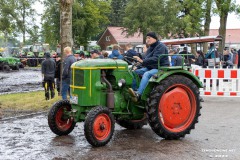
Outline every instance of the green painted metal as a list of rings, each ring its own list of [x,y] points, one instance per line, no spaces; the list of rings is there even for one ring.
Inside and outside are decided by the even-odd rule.
[[[14,69],[12,68],[19,66],[21,63],[19,58],[11,57],[1,57],[0,55],[0,65],[1,69],[4,65],[8,65],[10,68]]]
[[[148,84],[143,93],[141,98],[146,101],[149,95],[152,90],[152,88],[156,85],[161,81],[165,79],[170,76],[175,75],[183,75],[187,77],[193,81],[198,87],[199,88],[203,88],[202,82],[192,73],[188,70],[184,69],[180,69],[183,67],[179,66],[181,67],[167,67],[163,69],[165,70],[159,70],[155,77],[151,77]]]
[[[44,56],[44,52],[39,52],[38,56],[39,58],[43,58]]]
[[[106,83],[102,81],[101,76],[101,70],[105,70],[106,78],[111,84],[113,89],[114,95],[114,108],[112,112],[115,115],[119,117],[124,117],[128,119],[141,119],[144,115],[145,106],[141,106],[141,104],[136,104],[131,101],[131,97],[128,92],[128,88],[131,87],[133,79],[133,74],[128,68],[128,64],[124,61],[120,60],[106,59],[86,59],[74,63],[71,67],[72,69],[71,89],[70,90],[73,97],[78,97],[78,101],[77,104],[72,104],[72,108],[77,111],[74,117],[75,121],[84,121],[86,114],[92,107],[99,106],[107,106],[107,98],[108,88]],[[126,80],[125,86],[121,87],[118,86],[118,81],[122,79]]]
[[[34,53],[32,52],[28,52],[27,55],[27,57],[35,57]]]
[[[149,94],[152,91],[153,87],[161,81],[169,76],[177,74],[185,75],[196,83],[198,87],[202,87],[201,83],[196,76],[187,70],[189,68],[183,66],[177,67],[162,67],[157,74],[157,75],[151,78],[142,96],[142,100],[136,103],[131,100],[131,96],[128,92],[128,88],[131,88],[134,77],[136,77],[137,81],[137,86],[139,85],[140,79],[132,70],[128,68],[128,63],[122,60],[104,59],[84,59],[86,60],[77,61],[71,66],[72,72],[71,84],[70,89],[72,96],[78,100],[75,102],[71,101],[73,110],[74,111],[73,116],[76,122],[84,121],[86,115],[93,107],[98,106],[107,106],[107,96],[109,92],[109,88],[101,76],[104,70],[105,77],[111,85],[113,90],[114,96],[114,109],[112,109],[113,115],[119,118],[130,119],[138,120],[143,118],[145,112],[146,106],[146,101]],[[123,79],[125,80],[125,85],[120,87],[118,84],[118,82]]]

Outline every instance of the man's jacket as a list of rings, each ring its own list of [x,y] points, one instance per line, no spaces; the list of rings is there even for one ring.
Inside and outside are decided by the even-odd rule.
[[[63,63],[63,67],[62,80],[69,84],[70,84],[71,72],[71,66],[75,61],[76,63],[76,61],[75,57],[71,54],[72,55],[67,56],[64,61]]]
[[[166,46],[162,43],[159,41],[157,41],[148,48],[145,59],[143,59],[143,66],[144,66],[149,69],[158,69],[158,60],[160,55],[164,54],[168,54],[168,50]],[[169,66],[169,61],[168,56],[162,56],[160,60],[160,66]]]
[[[42,63],[41,65],[42,75],[43,73],[45,80],[47,77],[54,78],[55,74],[56,64],[54,60],[50,58],[46,58]]]

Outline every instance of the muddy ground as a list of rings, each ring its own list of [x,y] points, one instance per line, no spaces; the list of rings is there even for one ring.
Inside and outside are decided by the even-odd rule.
[[[23,68],[25,69],[21,69],[18,71],[12,71],[5,73],[7,72],[0,72],[0,95],[5,94],[15,93],[24,92],[35,91],[39,90],[43,90],[41,83],[42,81],[41,71],[40,68]]]
[[[208,98],[204,97],[205,101],[201,111],[202,115],[199,119],[199,122],[194,130],[183,139],[170,141],[160,138],[147,126],[140,130],[127,130],[117,125],[116,126],[113,138],[108,145],[98,148],[94,148],[86,141],[83,130],[83,123],[78,123],[77,126],[70,135],[59,137],[52,133],[48,127],[46,114],[16,120],[0,121],[0,160],[17,159],[33,159],[50,160],[48,159],[63,160],[73,159],[82,160],[162,160],[160,159],[169,160],[218,160],[223,159],[234,160],[238,160],[240,156],[240,144],[239,133],[240,111],[240,98]]]
[[[0,71],[0,95],[7,94],[16,93],[20,93],[34,91],[43,90],[42,84],[42,80],[41,69],[39,68],[27,68],[29,67],[22,69],[18,70],[20,71],[16,71],[4,72]],[[5,118],[10,117],[23,115],[32,113],[35,111],[28,111],[9,109],[4,109],[4,110],[0,108],[0,120],[2,116],[2,118]],[[1,116],[1,112],[5,113]]]

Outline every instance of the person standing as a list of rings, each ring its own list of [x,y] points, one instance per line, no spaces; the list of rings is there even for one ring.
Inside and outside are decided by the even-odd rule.
[[[92,50],[90,53],[92,59],[101,59],[103,58],[99,55],[99,51],[97,50]]]
[[[139,87],[136,92],[134,89],[130,88],[129,87],[129,92],[132,97],[133,102],[137,102],[141,96],[148,83],[148,81],[152,76],[158,72],[158,64],[159,56],[163,54],[168,54],[168,50],[166,46],[161,42],[159,41],[157,36],[155,32],[150,32],[147,34],[146,41],[146,42],[149,46],[145,59],[140,59],[140,57],[136,56],[134,56],[135,59],[141,63],[142,63],[143,68],[138,69],[134,71],[134,72],[143,77],[142,78]],[[168,56],[162,56],[160,59],[160,66],[169,66],[169,63]],[[136,83],[136,80],[134,79],[133,83]],[[131,86],[135,86],[134,84]]]
[[[195,57],[192,53],[188,52],[188,47],[184,46],[186,47],[183,47],[183,51],[182,51],[178,54],[182,55],[180,54],[186,54],[184,56],[185,60],[184,61],[187,66],[191,66],[193,58],[194,60],[195,58]]]
[[[109,58],[116,59],[123,59],[123,57],[119,52],[119,47],[116,43],[114,46],[113,44],[112,54],[109,55]]]
[[[210,43],[210,47],[208,51],[205,56],[205,59],[212,59],[216,58],[215,53],[215,49],[216,51],[214,43]]]
[[[61,55],[58,53],[57,52],[56,59],[56,68],[55,73],[56,85],[58,93],[58,96],[62,95],[60,93],[60,80],[61,76],[60,78],[61,74]]]
[[[66,57],[65,58],[63,64],[62,81],[62,88],[61,92],[62,96],[62,99],[66,100],[67,98],[67,94],[70,93],[70,87],[71,71],[71,66],[75,61],[76,63],[76,60],[73,54],[72,55],[72,51],[71,47],[65,47],[64,49],[64,53]]]
[[[49,95],[49,89],[51,93],[51,99],[54,98],[55,94],[54,90],[55,86],[54,80],[56,67],[56,64],[54,60],[50,58],[50,53],[48,52],[45,53],[45,58],[46,58],[42,63],[41,67],[43,80],[43,86],[45,90],[45,99],[48,100],[49,100],[50,96]]]
[[[126,59],[128,64],[131,65],[133,61],[133,56],[138,56],[137,52],[134,50],[133,51],[133,47],[131,43],[127,43],[125,46],[126,50],[126,53],[124,55],[125,59]]]
[[[196,55],[196,59],[193,60],[194,63],[199,66],[204,67],[205,67],[205,63],[204,65],[205,61],[204,54],[201,50],[199,50],[195,53],[198,53]]]
[[[171,63],[170,61],[171,66],[182,66],[183,64],[182,56],[178,55],[179,53],[177,48],[172,48],[174,49],[170,50],[169,54],[172,55],[171,58]]]

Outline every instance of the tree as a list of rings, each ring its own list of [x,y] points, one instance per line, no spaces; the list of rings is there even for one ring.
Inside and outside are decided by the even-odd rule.
[[[202,13],[202,7],[203,0],[194,1],[190,0],[178,1],[174,0],[162,0],[158,1],[152,0],[148,0],[146,4],[146,0],[130,0],[127,5],[125,11],[126,13],[124,19],[124,27],[126,27],[129,34],[132,34],[139,31],[145,36],[148,31],[155,31],[163,37],[167,38],[172,37],[180,37],[182,36],[187,37],[195,35],[197,33],[201,32],[203,14]]]
[[[13,10],[13,9],[9,7],[8,3],[7,3],[3,1],[1,1],[0,4],[1,5],[0,10],[0,30],[4,35],[5,46],[7,46],[9,37],[10,37],[10,35],[14,33],[15,27],[16,25],[12,22],[11,21],[11,17],[9,13],[14,11]]]
[[[225,46],[226,34],[226,25],[227,21],[228,13],[235,11],[236,7],[235,2],[237,1],[233,0],[235,1],[229,0],[215,0],[215,2],[217,6],[217,13],[219,14],[220,18],[220,22],[219,35],[221,35],[223,37],[222,42],[219,47],[219,51],[222,51],[224,46]]]
[[[206,0],[205,5],[205,13],[204,11],[205,15],[204,28],[204,35],[207,36],[209,35],[210,28],[211,18],[211,11],[213,0]],[[205,43],[203,47],[203,53],[206,53],[208,48],[208,43]]]
[[[195,1],[189,0],[182,0],[178,1],[181,3],[181,16],[178,17],[181,19],[181,25],[179,26],[183,27],[181,29],[183,35],[184,33],[184,37],[190,37],[195,36],[199,34],[201,34],[202,30],[203,11],[202,7],[203,3],[204,0],[199,0]]]
[[[61,31],[60,29],[61,37],[61,50],[63,51],[64,48],[68,46],[71,47],[73,46],[72,29],[72,10],[73,0],[59,0],[60,6],[60,21]]]
[[[108,17],[110,13],[110,2],[103,0],[75,0],[72,6],[72,32],[73,44],[77,46],[82,45],[87,48],[88,42],[90,40],[97,40],[100,34],[104,31],[106,27],[109,23]],[[44,3],[46,9],[44,13],[42,18],[43,22],[43,30],[42,32],[44,36],[46,42],[50,43],[51,45],[55,45],[59,42],[60,38],[60,21],[59,4],[54,0],[45,0]]]
[[[109,23],[109,21],[108,17],[110,13],[110,6],[109,2],[105,1],[93,0],[77,0],[73,5],[73,33],[74,43],[77,45],[82,45],[87,48],[88,42],[90,40],[96,40],[100,33],[104,31],[106,27]]]
[[[162,0],[157,1],[155,0],[148,0],[148,3],[146,3],[146,0],[129,0],[129,1],[125,9],[125,16],[123,19],[123,25],[126,29],[127,33],[130,35],[132,35],[137,32],[143,33],[144,38],[146,36],[147,32],[152,31],[154,31],[158,33],[158,34],[165,35],[164,31],[161,29],[163,29],[164,21],[163,23],[164,18],[164,14],[162,14],[164,10],[164,1]],[[145,43],[145,41],[143,38],[143,43]]]
[[[125,15],[125,8],[127,4],[128,1],[126,0],[112,0],[111,3],[111,10],[112,8],[111,13],[109,18],[110,20],[110,25],[113,26],[123,26],[123,18]]]
[[[21,32],[23,36],[23,43],[25,43],[26,35],[26,33],[30,33],[31,29],[35,27],[35,28],[37,27],[34,22],[36,13],[34,9],[32,9],[32,5],[36,2],[33,0],[17,0],[19,1],[11,0],[1,0],[0,5],[0,6],[5,8],[5,14],[7,14],[10,22],[11,26],[15,26],[15,32]]]
[[[45,10],[42,16],[42,29],[43,41],[50,44],[50,46],[52,46],[56,47],[57,44],[60,43],[60,6],[59,2],[56,2],[56,0],[45,0],[44,2]]]

